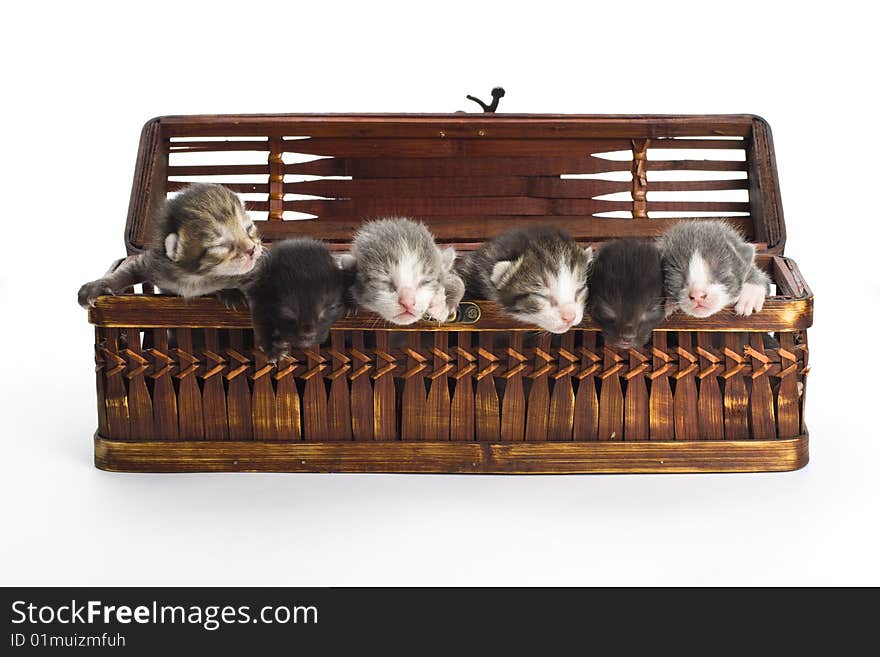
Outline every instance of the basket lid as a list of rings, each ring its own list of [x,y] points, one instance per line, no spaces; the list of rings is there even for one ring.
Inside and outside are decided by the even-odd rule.
[[[274,115],[163,116],[146,123],[142,134],[126,231],[128,251],[137,252],[148,242],[152,225],[167,197],[195,181],[220,182],[242,195],[266,240],[308,235],[325,240],[334,248],[345,250],[353,232],[365,219],[406,215],[425,221],[440,241],[469,248],[512,227],[547,222],[565,229],[580,241],[597,242],[620,236],[652,238],[682,219],[725,218],[765,251],[782,253],[785,235],[771,135],[766,121],[751,115],[674,116],[461,114]]]

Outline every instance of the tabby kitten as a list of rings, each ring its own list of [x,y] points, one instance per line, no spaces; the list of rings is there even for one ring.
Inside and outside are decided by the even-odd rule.
[[[218,184],[194,184],[166,203],[149,248],[137,256],[125,261],[111,273],[83,285],[78,292],[78,301],[82,307],[93,306],[98,296],[115,294],[137,283],[151,282],[163,292],[189,297],[221,292],[239,287],[246,275],[250,273],[262,252],[261,240],[239,197],[228,189]]]
[[[509,231],[483,244],[480,248],[464,257],[459,272],[465,280],[467,294],[472,298],[487,299],[499,303],[510,316],[524,323],[534,325],[553,333],[563,333],[582,322],[588,291],[588,273],[592,250],[588,247],[583,249],[566,233],[556,227],[532,227]]]

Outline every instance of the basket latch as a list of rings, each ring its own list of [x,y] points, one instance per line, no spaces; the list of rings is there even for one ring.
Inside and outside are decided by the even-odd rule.
[[[500,100],[505,94],[505,90],[501,87],[496,87],[491,90],[492,101],[489,105],[485,103],[477,97],[471,95],[467,95],[466,98],[479,104],[482,108],[484,113],[494,113],[498,106]]]

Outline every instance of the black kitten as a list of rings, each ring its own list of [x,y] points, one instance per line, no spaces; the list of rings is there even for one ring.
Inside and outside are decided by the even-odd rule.
[[[621,348],[638,347],[647,343],[653,329],[664,319],[663,272],[660,253],[656,246],[631,239],[617,239],[609,242],[601,248],[593,261],[590,277],[590,295],[588,309],[591,315],[600,326],[606,343]]]
[[[260,261],[252,283],[245,290],[251,310],[256,341],[271,361],[276,362],[295,348],[303,349],[322,343],[327,339],[331,325],[344,314],[346,307],[348,276],[339,266],[327,248],[321,242],[311,239],[290,239],[276,243]]]

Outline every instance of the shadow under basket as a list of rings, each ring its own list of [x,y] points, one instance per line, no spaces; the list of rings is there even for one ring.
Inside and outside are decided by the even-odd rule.
[[[254,345],[249,313],[226,309],[212,298],[187,299],[142,293],[100,298],[88,316],[96,328],[98,428],[95,438],[95,465],[111,471],[170,472],[224,471],[486,473],[572,473],[785,471],[800,468],[808,461],[808,440],[803,418],[808,366],[807,330],[812,322],[812,295],[793,260],[784,256],[785,230],[770,132],[766,122],[753,116],[449,115],[285,115],[164,117],[147,122],[142,134],[126,231],[127,253],[140,253],[166,197],[194,181],[219,182],[242,194],[266,241],[310,235],[343,252],[363,219],[408,215],[425,221],[439,240],[465,251],[508,229],[533,224],[559,225],[584,245],[622,236],[652,239],[683,218],[725,218],[758,246],[758,263],[773,278],[774,290],[760,313],[743,319],[727,309],[706,320],[673,314],[640,349],[619,350],[605,345],[591,317],[564,335],[547,335],[507,319],[492,302],[463,302],[454,322],[394,327],[365,312],[339,320],[326,343],[272,365]]]

